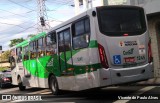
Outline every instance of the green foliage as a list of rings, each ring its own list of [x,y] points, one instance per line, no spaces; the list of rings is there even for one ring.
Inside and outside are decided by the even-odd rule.
[[[9,49],[7,52],[6,50],[3,54],[2,52],[1,61],[8,61],[8,58],[10,54],[10,53]]]
[[[0,67],[0,71],[7,70],[9,68],[5,67]]]
[[[11,47],[15,46],[15,45],[24,41],[24,39],[22,38],[19,38],[15,39],[9,41],[12,42],[8,45]]]

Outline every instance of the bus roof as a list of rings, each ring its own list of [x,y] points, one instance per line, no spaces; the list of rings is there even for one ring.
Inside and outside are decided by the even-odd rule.
[[[46,34],[46,32],[44,32],[37,34],[37,35],[32,37],[31,39],[30,37],[30,41],[33,41],[39,39],[41,37],[45,36]]]
[[[17,49],[17,47],[21,47],[28,44],[28,40],[26,40],[20,43],[15,46]]]
[[[41,37],[45,36],[46,34],[47,33],[43,32],[41,33],[40,33],[33,37],[22,42],[18,44],[11,48],[11,49],[21,47],[23,47],[29,44],[30,41],[32,41],[36,40]]]

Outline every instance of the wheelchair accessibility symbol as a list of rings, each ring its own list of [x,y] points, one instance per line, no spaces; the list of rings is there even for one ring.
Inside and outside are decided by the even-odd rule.
[[[121,56],[119,55],[114,55],[113,58],[114,64],[121,64]]]

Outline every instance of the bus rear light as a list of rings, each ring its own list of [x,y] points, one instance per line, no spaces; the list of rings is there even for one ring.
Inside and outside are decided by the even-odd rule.
[[[153,62],[152,52],[151,47],[151,40],[149,40],[148,47],[148,63],[149,63]]]
[[[123,34],[123,36],[128,36],[128,34]]]
[[[98,44],[98,47],[100,59],[102,67],[106,68],[107,70],[108,68],[108,62],[105,52],[104,47],[102,45]]]

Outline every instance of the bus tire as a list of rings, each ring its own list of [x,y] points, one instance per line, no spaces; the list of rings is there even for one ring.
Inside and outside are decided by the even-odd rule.
[[[51,75],[49,81],[49,86],[53,95],[57,95],[60,94],[60,90],[59,89],[57,80],[55,76],[53,75]]]
[[[18,86],[20,91],[24,91],[26,88],[26,86],[23,86],[23,84],[20,76],[18,79]]]

